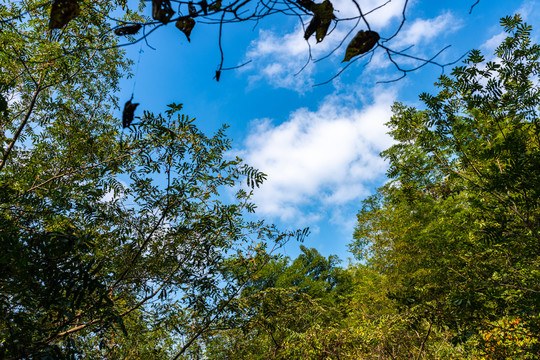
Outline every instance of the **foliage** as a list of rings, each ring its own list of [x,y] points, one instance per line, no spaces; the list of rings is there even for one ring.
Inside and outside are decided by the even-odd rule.
[[[102,358],[177,359],[181,358],[240,359],[339,359],[530,359],[540,353],[539,289],[539,258],[540,126],[538,122],[540,46],[530,43],[530,28],[517,16],[501,20],[509,36],[496,51],[496,60],[488,61],[477,51],[471,52],[465,65],[440,78],[438,95],[421,94],[425,111],[395,103],[389,125],[396,144],[382,154],[389,161],[391,181],[363,203],[351,249],[362,263],[341,268],[336,256],[325,257],[305,246],[295,260],[273,256],[271,251],[292,237],[303,238],[308,231],[281,232],[261,221],[245,221],[243,214],[256,210],[250,202],[251,191],[265,180],[265,174],[225,154],[231,146],[224,127],[210,138],[197,129],[193,119],[181,113],[182,105],[171,104],[164,115],[144,112],[121,134],[121,121],[112,115],[119,105],[114,95],[120,78],[130,65],[120,50],[107,14],[125,3],[100,1],[72,3],[59,0],[55,2],[14,2],[0,5],[0,243],[0,257],[0,357],[5,359]],[[207,12],[235,15],[244,4],[201,3],[178,20],[168,1],[153,2],[154,18],[161,24],[176,20],[186,21]],[[294,6],[314,14],[305,35],[322,41],[335,18],[330,1],[320,4],[302,0]],[[116,34],[131,36],[154,24],[129,11],[124,21]],[[380,46],[375,31],[353,46],[352,57]],[[188,37],[195,25],[188,21],[180,26]],[[51,6],[55,8],[54,22],[49,20]]]
[[[302,253],[291,263],[288,258],[274,260],[255,277],[252,284],[248,284],[236,302],[237,309],[234,323],[221,323],[205,338],[206,358],[213,359],[389,359],[412,357],[418,359],[433,358],[464,359],[466,355],[461,348],[451,345],[448,331],[406,314],[399,313],[397,303],[385,296],[389,285],[384,276],[363,265],[350,265],[346,270],[338,267],[334,257],[324,258],[313,249],[302,247]],[[330,277],[323,274],[335,274]]]
[[[496,49],[494,61],[486,61],[479,51],[472,51],[463,66],[455,68],[450,76],[442,76],[437,84],[442,90],[436,95],[422,94],[420,98],[426,105],[426,111],[395,104],[389,125],[396,144],[382,154],[390,163],[389,175],[393,180],[365,202],[358,216],[358,224],[351,247],[356,256],[387,277],[393,285],[387,294],[400,303],[402,309],[430,323],[449,328],[453,333],[455,343],[486,344],[485,353],[490,354],[488,343],[476,340],[493,332],[495,324],[506,319],[520,319],[524,334],[539,334],[539,261],[540,125],[538,121],[538,107],[540,100],[538,81],[540,46],[530,43],[530,26],[523,23],[519,16],[505,18],[500,21],[510,36]],[[521,339],[529,345],[517,345],[525,358],[540,351],[534,338]]]
[[[306,344],[306,338],[312,337],[316,330],[331,327],[338,322],[342,315],[336,304],[341,294],[346,292],[351,283],[351,277],[339,267],[337,257],[333,256],[326,258],[319,254],[316,250],[301,246],[302,253],[292,262],[287,258],[274,258],[245,284],[244,290],[236,302],[236,323],[220,324],[207,340],[207,357],[218,359],[245,359],[270,358],[275,359],[304,358],[312,349],[299,349],[299,344]],[[245,274],[243,266],[239,266],[233,271]]]
[[[264,174],[236,159],[228,159],[224,154],[231,146],[224,127],[210,138],[198,130],[193,119],[181,114],[181,105],[172,104],[163,116],[146,112],[138,118],[135,130],[120,134],[121,122],[112,115],[118,104],[114,94],[120,77],[129,65],[111,34],[106,14],[119,4],[106,1],[81,3],[80,12],[60,30],[48,30],[47,6],[40,2],[11,3],[0,6],[1,17],[19,19],[0,23],[0,81],[7,108],[1,117],[0,210],[0,302],[0,357],[7,359],[78,358],[180,358],[197,344],[197,339],[215,322],[228,316],[228,307],[251,273],[243,274],[243,279],[230,275],[228,257],[235,252],[270,245],[278,246],[292,236],[302,237],[305,233],[283,233],[261,221],[247,222],[242,215],[255,209],[250,202],[251,190],[264,180]],[[98,41],[109,50],[94,51],[88,46]],[[224,201],[230,188],[240,189],[231,201]],[[21,18],[21,6],[33,9]],[[248,190],[238,186],[243,182],[249,185]]]

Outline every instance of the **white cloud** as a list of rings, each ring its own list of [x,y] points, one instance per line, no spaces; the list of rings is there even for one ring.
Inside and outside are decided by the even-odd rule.
[[[494,51],[503,41],[508,35],[508,34],[504,32],[499,32],[501,33],[496,34],[486,41],[481,45],[481,48],[487,51],[487,54],[491,55]]]
[[[405,27],[399,34],[396,40],[392,45],[394,47],[403,47],[412,45],[416,45],[428,42],[442,35],[446,36],[462,27],[463,23],[460,19],[455,16],[450,12],[447,12],[431,19],[415,19],[411,24],[406,23]]]
[[[520,14],[522,18],[526,21],[533,21],[537,20],[538,16],[537,14],[538,12],[538,3],[535,1],[524,1],[520,6],[515,12],[515,13]]]
[[[384,123],[390,119],[390,108],[395,98],[394,92],[375,94],[374,103],[360,110],[350,105],[342,105],[346,102],[338,95],[329,95],[315,112],[304,108],[293,112],[288,120],[276,126],[268,119],[255,121],[239,155],[249,164],[268,174],[268,179],[255,194],[254,201],[257,205],[259,214],[302,225],[318,220],[323,216],[333,216],[332,212],[340,207],[353,201],[358,201],[372,190],[366,186],[374,181],[386,171],[386,165],[378,154],[390,145],[391,141]]]
[[[303,66],[307,63],[309,54],[309,47],[301,33],[301,27],[297,27],[294,32],[281,36],[271,31],[263,30],[259,30],[259,35],[257,40],[251,43],[245,58],[253,60],[255,65],[245,67],[240,71],[248,71],[255,70],[249,77],[249,81],[253,83],[263,79],[267,81],[272,85],[278,87],[292,88],[300,92],[304,91],[312,85],[310,77],[313,68],[311,65],[306,67],[302,72],[295,76]]]

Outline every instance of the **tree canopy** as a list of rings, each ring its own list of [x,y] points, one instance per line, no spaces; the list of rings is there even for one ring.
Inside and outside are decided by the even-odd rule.
[[[304,38],[322,42],[334,24],[348,21],[366,26],[350,40],[344,59],[351,62],[380,48],[390,57],[398,54],[385,45],[394,38],[370,28],[367,13],[353,0],[359,13],[351,18],[338,18],[330,1],[198,3],[178,2],[181,12],[173,10],[170,1],[152,0],[152,20],[130,9],[125,2],[58,0],[15,2],[0,4],[0,357],[7,359],[92,359],[101,358],[172,359],[292,359],[532,359],[540,353],[539,222],[540,160],[539,88],[540,46],[531,42],[531,29],[518,15],[501,20],[508,36],[489,59],[473,50],[463,64],[438,80],[439,94],[421,94],[424,110],[396,103],[388,126],[396,143],[381,154],[389,163],[389,182],[364,201],[350,248],[358,262],[341,267],[337,256],[323,257],[317,250],[303,246],[296,260],[278,256],[273,251],[290,239],[304,240],[309,230],[282,231],[253,216],[252,192],[265,180],[265,174],[226,152],[232,147],[224,126],[211,136],[203,133],[177,103],[170,104],[164,114],[138,112],[131,100],[124,106],[123,120],[113,116],[120,107],[114,92],[131,63],[125,56],[118,38],[126,36],[129,44],[142,39],[171,20],[188,37],[204,20],[217,25],[260,19],[273,14],[296,15],[306,24]],[[126,12],[122,20],[109,17],[120,7]],[[223,57],[215,78],[224,70]]]
[[[266,176],[238,159],[224,156],[231,144],[225,135],[225,126],[209,137],[196,128],[192,118],[181,113],[182,105],[171,104],[165,114],[145,113],[137,118],[135,127],[122,131],[121,121],[112,115],[118,104],[114,94],[119,80],[129,65],[110,30],[106,14],[117,4],[104,1],[85,4],[77,12],[77,19],[88,26],[70,28],[68,33],[49,31],[48,7],[37,3],[20,23],[3,22],[0,37],[2,56],[0,60],[3,108],[0,126],[1,155],[0,172],[0,265],[1,272],[0,295],[0,357],[8,359],[79,358],[180,358],[212,324],[226,315],[229,304],[257,268],[252,268],[240,278],[230,276],[228,256],[236,253],[243,262],[267,248],[279,246],[292,236],[302,238],[308,231],[284,233],[261,221],[246,221],[242,215],[255,210],[250,201],[251,189],[259,186]],[[2,17],[18,11],[16,3],[12,7],[2,6]],[[87,45],[98,43],[109,46],[108,50],[93,50]]]

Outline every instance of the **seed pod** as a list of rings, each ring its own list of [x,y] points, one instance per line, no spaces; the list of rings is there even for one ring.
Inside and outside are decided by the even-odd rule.
[[[52,5],[51,10],[49,25],[49,29],[61,29],[66,25],[73,19],[79,15],[80,11],[79,5],[77,0],[55,0]]]
[[[134,119],[134,112],[137,107],[140,103],[132,103],[130,98],[125,104],[122,116],[123,128],[127,128],[130,126]]]
[[[133,24],[135,25],[130,25],[118,28],[114,30],[115,35],[119,36],[132,35],[136,34],[141,29],[142,25],[140,24]]]

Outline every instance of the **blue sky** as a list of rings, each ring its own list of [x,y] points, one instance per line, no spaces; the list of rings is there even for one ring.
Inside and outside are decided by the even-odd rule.
[[[326,85],[312,86],[332,78],[342,67],[344,46],[320,62],[308,62],[308,46],[297,18],[274,15],[262,21],[254,28],[255,23],[226,25],[223,30],[224,67],[231,67],[250,61],[248,65],[236,70],[222,72],[220,83],[212,79],[220,61],[218,46],[218,26],[197,24],[191,35],[191,42],[171,24],[153,33],[148,39],[150,47],[143,43],[127,47],[128,55],[136,60],[142,50],[135,78],[122,81],[121,101],[130,97],[135,84],[134,100],[141,103],[139,109],[160,112],[171,102],[183,103],[186,114],[197,118],[196,123],[204,132],[211,133],[224,124],[229,124],[228,135],[234,140],[231,155],[237,155],[267,174],[269,179],[256,192],[257,215],[287,230],[309,226],[312,232],[305,245],[316,248],[324,255],[337,254],[343,259],[348,258],[347,245],[351,240],[357,213],[363,199],[385,182],[386,165],[378,154],[392,144],[385,125],[391,114],[390,107],[394,101],[421,106],[417,96],[423,92],[436,92],[433,84],[441,73],[441,67],[428,65],[396,82],[381,85],[376,82],[398,78],[402,75],[391,65],[382,48],[376,49],[370,61],[363,59],[354,63],[341,75]],[[406,13],[406,22],[399,35],[387,45],[395,50],[410,48],[408,54],[428,59],[447,45],[452,45],[436,59],[441,63],[454,61],[473,48],[481,49],[485,55],[491,55],[494,47],[504,38],[499,22],[500,17],[517,13],[536,28],[539,22],[540,4],[534,1],[515,2],[481,0],[469,15],[470,6],[476,1],[409,1]],[[366,16],[372,28],[385,38],[395,31],[401,20],[403,0],[393,0],[384,7]],[[320,59],[336,47],[353,24],[343,22],[318,45],[312,37],[310,42],[313,59]],[[334,5],[341,17],[357,13],[349,0],[335,0]],[[359,2],[365,12],[387,1],[366,0]],[[298,243],[291,243],[282,252],[293,257],[298,254]],[[416,63],[403,59],[404,67],[414,67]],[[536,30],[532,38],[538,39]],[[451,66],[444,71],[450,73]]]

